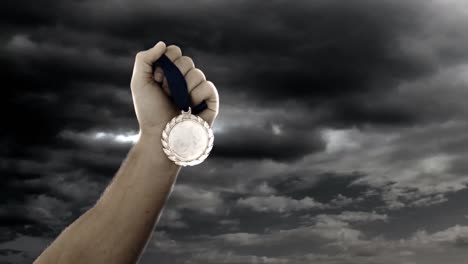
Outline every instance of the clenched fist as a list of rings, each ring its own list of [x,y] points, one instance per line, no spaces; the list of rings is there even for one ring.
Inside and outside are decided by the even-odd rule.
[[[174,45],[166,47],[165,43],[160,41],[153,47],[147,50],[138,52],[136,56],[134,68],[131,83],[131,89],[135,110],[139,124],[141,134],[160,134],[167,123],[174,117],[181,112],[171,100],[167,80],[162,69],[158,67],[155,70],[152,65],[164,54],[175,64],[184,76],[186,81],[188,90],[191,100],[191,105],[194,106],[205,100],[207,104],[208,108],[197,115],[202,118],[212,126],[219,110],[219,98],[217,90],[213,83],[206,80],[205,76],[201,70],[195,67],[194,63],[191,58],[182,55],[181,49]]]

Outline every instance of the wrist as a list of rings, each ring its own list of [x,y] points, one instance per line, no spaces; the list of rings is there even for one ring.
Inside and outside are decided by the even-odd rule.
[[[154,128],[150,129],[140,129],[138,140],[137,139],[136,145],[141,149],[145,149],[147,148],[153,150],[151,151],[155,151],[163,153],[162,148],[161,138],[163,130],[161,127],[161,129],[157,128]]]
[[[156,125],[158,126],[146,127],[140,127],[139,133],[139,137],[140,139],[143,138],[143,140],[147,141],[151,139],[155,139],[159,138],[160,139],[165,126],[161,125]]]
[[[181,167],[169,159],[163,150],[163,146],[161,141],[162,133],[165,128],[153,128],[149,130],[140,129],[139,138],[135,145],[136,151],[140,152],[145,153],[145,155],[151,156],[154,160],[154,162],[161,162],[166,164],[169,166],[177,168]]]

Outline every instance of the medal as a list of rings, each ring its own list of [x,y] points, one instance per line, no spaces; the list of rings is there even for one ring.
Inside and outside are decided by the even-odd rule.
[[[161,142],[162,142],[164,151],[169,158],[177,164],[183,166],[191,166],[199,164],[207,158],[213,146],[214,136],[209,124],[200,117],[191,114],[191,110],[190,107],[188,112],[183,111],[180,115],[173,118],[166,126],[162,134]]]
[[[183,75],[167,56],[163,56],[154,64],[162,68],[167,79],[173,102],[181,109],[181,114],[171,119],[166,125],[162,133],[161,140],[164,152],[170,160],[181,166],[193,166],[202,163],[208,156],[213,146],[214,138],[213,132],[209,124],[200,117],[195,115],[208,107],[204,101],[192,109],[189,105],[190,100],[185,80]]]

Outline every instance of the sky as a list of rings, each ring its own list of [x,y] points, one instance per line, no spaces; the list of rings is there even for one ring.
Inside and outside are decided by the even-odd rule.
[[[468,253],[468,133],[468,30],[468,3],[463,0],[316,0],[312,1],[206,0],[187,1],[133,0],[43,0],[39,6],[35,1],[18,0],[3,2],[0,11],[0,66],[2,89],[0,145],[0,263],[31,263],[62,230],[93,205],[117,171],[137,138],[138,128],[129,86],[135,54],[161,41],[179,46],[217,87],[220,99],[219,115],[213,127],[215,138],[211,155],[200,165],[182,168],[176,184],[140,263],[223,264],[414,264],[465,263]]]

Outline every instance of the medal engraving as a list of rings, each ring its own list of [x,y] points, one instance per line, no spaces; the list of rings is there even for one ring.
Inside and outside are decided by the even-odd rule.
[[[200,117],[191,114],[191,110],[189,107],[189,111],[185,112],[173,118],[166,126],[163,132],[161,140],[164,151],[169,158],[177,164],[183,166],[191,166],[196,165],[204,161],[209,154],[213,146],[214,135],[208,123]]]

